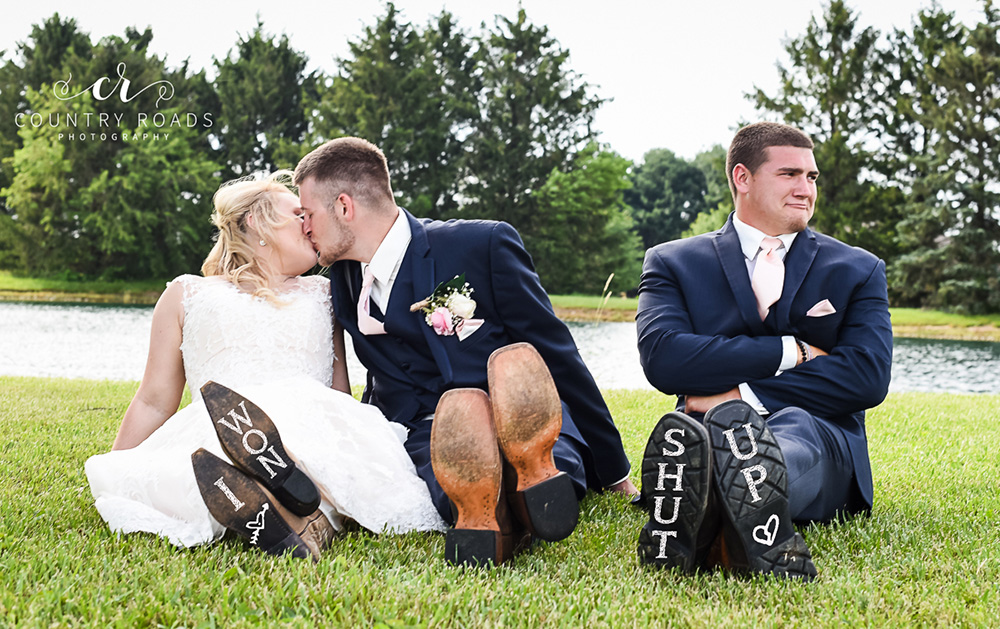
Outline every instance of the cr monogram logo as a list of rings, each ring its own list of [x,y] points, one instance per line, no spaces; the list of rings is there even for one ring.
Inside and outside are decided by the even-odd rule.
[[[89,91],[97,101],[103,101],[113,96],[116,91],[120,92],[119,96],[122,102],[130,102],[143,92],[158,85],[158,97],[155,104],[157,109],[161,100],[170,100],[174,94],[174,88],[171,82],[166,80],[157,81],[145,87],[130,95],[129,90],[131,83],[125,76],[126,64],[121,61],[117,66],[118,80],[106,94],[103,90],[105,85],[111,83],[111,79],[107,77],[102,77],[94,82],[91,86],[71,96],[66,96],[69,92],[69,84],[72,79],[72,73],[66,81],[57,81],[53,87],[53,93],[59,100],[71,100]]]

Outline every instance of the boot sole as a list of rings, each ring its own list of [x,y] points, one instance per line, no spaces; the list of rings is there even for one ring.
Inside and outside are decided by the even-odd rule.
[[[711,449],[708,432],[702,425],[682,413],[672,412],[661,418],[651,431],[642,462],[642,497],[650,518],[640,531],[637,549],[640,560],[644,563],[661,568],[678,568],[689,573],[694,572],[701,562],[698,551],[699,532],[703,526],[711,491]]]
[[[313,513],[320,505],[320,495],[317,487],[296,465],[283,446],[280,435],[272,421],[257,405],[225,386],[209,381],[200,389],[221,446],[236,467],[260,481],[280,502],[294,514],[304,517]]]
[[[807,546],[792,524],[788,508],[787,472],[781,450],[766,422],[746,403],[733,399],[717,406],[706,413],[705,422],[712,445],[715,485],[723,516],[723,537],[731,568],[754,573],[770,573],[780,576],[811,581],[817,573]]]
[[[288,553],[295,557],[315,559],[303,539],[290,528],[266,495],[249,476],[204,449],[199,449],[190,456],[200,492],[213,518],[228,529],[247,539],[250,544],[270,554],[279,556]]]
[[[516,474],[516,496],[512,501],[515,513],[533,535],[548,541],[557,541],[569,536],[577,524],[579,507],[571,480],[555,466],[552,450],[562,428],[562,409],[557,389],[550,373],[538,352],[529,343],[517,343],[495,350],[488,361],[488,376],[493,415],[499,443],[504,455]]]
[[[440,398],[433,420],[430,442],[431,462],[435,477],[457,510],[455,526],[446,533],[446,561],[460,565],[483,565],[499,563],[505,559],[500,548],[501,531],[496,513],[501,490],[502,468],[488,395],[480,389],[466,388],[447,391]]]

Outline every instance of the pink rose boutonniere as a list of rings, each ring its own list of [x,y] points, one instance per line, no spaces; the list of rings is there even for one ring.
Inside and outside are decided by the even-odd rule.
[[[483,323],[483,319],[472,319],[477,305],[471,297],[473,290],[465,280],[466,275],[462,274],[438,285],[429,297],[411,305],[410,312],[425,312],[425,322],[440,336],[458,335],[460,341],[465,339],[479,328]]]

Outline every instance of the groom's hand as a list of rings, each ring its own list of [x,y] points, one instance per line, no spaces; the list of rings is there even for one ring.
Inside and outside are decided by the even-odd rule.
[[[737,387],[723,393],[706,396],[685,395],[685,413],[705,413],[716,405],[729,400],[738,399],[742,399]]]

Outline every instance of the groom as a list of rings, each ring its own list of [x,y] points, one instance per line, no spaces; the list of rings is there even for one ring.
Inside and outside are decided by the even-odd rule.
[[[294,179],[305,216],[304,231],[314,244],[321,265],[330,266],[332,302],[337,323],[351,334],[358,357],[369,372],[364,398],[410,431],[405,446],[443,519],[460,527],[449,532],[445,554],[453,562],[502,561],[511,555],[510,539],[518,535],[501,486],[498,438],[504,455],[503,483],[518,486],[513,512],[527,529],[543,539],[558,539],[570,533],[577,519],[577,503],[589,488],[638,493],[628,478],[629,466],[619,434],[595,382],[582,360],[567,327],[556,317],[516,231],[507,224],[493,221],[435,221],[417,218],[396,205],[383,152],[366,140],[344,136],[326,143],[305,156],[296,167]],[[561,480],[535,484],[524,480],[541,466],[541,478],[559,474]],[[507,541],[490,548],[490,534]]]
[[[639,555],[648,563],[691,570],[707,566],[713,542],[727,568],[808,579],[816,574],[808,550],[791,522],[823,521],[872,509],[873,485],[864,421],[865,411],[883,401],[889,385],[892,341],[884,262],[873,255],[807,228],[817,197],[817,170],[811,139],[794,127],[766,122],[741,127],[731,144],[726,167],[736,211],[719,231],[659,245],[647,251],[639,291],[637,322],[640,359],[649,381],[664,393],[678,395],[680,413],[669,413],[653,430],[643,464],[643,492],[651,518],[640,534]]]

